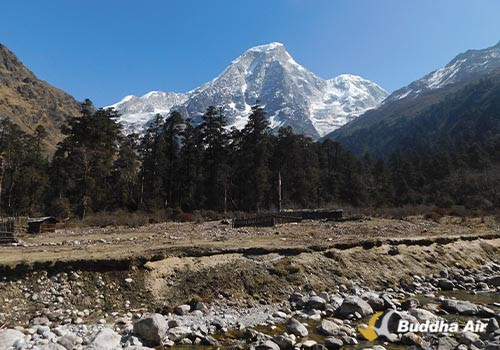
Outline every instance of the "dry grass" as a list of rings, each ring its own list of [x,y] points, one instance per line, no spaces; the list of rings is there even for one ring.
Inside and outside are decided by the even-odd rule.
[[[202,251],[215,251],[251,248],[279,249],[327,246],[337,243],[353,242],[365,239],[373,239],[460,235],[471,235],[500,232],[498,217],[493,216],[482,218],[466,218],[450,216],[443,216],[437,220],[425,218],[421,216],[409,216],[402,220],[377,217],[366,220],[338,222],[305,221],[299,224],[287,224],[266,228],[255,228],[249,227],[236,229],[219,221],[203,222],[192,222],[193,217],[189,215],[184,219],[190,222],[167,222],[142,226],[72,227],[61,228],[54,233],[38,235],[26,235],[20,238],[27,246],[0,246],[0,264],[11,265],[24,261],[30,264],[35,262],[97,259],[101,260],[146,257],[158,254],[181,254],[195,250]]]

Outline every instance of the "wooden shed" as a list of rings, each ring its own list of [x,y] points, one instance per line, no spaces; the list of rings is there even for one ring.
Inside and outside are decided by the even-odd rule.
[[[56,218],[49,216],[45,217],[33,218],[28,218],[28,232],[34,234],[36,234],[48,232],[54,232],[56,228],[56,223],[57,225],[58,221]]]

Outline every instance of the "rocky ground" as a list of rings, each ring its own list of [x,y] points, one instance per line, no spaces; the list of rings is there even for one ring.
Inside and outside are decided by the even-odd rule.
[[[107,258],[83,260],[69,259],[49,264],[45,261],[32,261],[34,252],[57,256],[64,251],[66,242],[59,245],[53,241],[72,241],[73,236],[51,237],[42,245],[33,240],[11,247],[18,256],[16,265],[3,264],[0,285],[0,349],[138,349],[164,347],[251,348],[260,350],[311,349],[395,349],[408,348],[449,349],[500,349],[500,264],[500,238],[497,230],[482,222],[462,227],[457,236],[450,233],[457,224],[452,222],[444,224],[417,219],[413,221],[391,221],[384,227],[381,221],[364,221],[369,233],[365,239],[346,239],[334,230],[354,233],[363,223],[334,224],[330,223],[287,225],[271,229],[247,229],[249,237],[236,237],[211,246],[213,235],[207,232],[202,246],[184,247],[185,242],[174,249],[158,250],[147,259],[130,254],[129,258]],[[463,323],[470,319],[485,323],[484,331],[429,334],[414,331],[396,335],[395,325],[399,319],[410,320],[412,324],[441,319]],[[391,333],[370,342],[363,338],[358,328],[364,328],[375,312],[394,310],[390,324]],[[259,236],[278,238],[282,245],[272,246],[260,240]],[[210,224],[214,232],[234,231],[222,225]],[[409,232],[403,237],[396,235],[395,227],[405,227]],[[91,232],[87,238],[96,239],[103,232]],[[108,233],[107,242],[122,236]],[[302,245],[298,244],[300,231],[305,232]],[[156,235],[175,235],[167,230]],[[374,225],[383,233],[377,238]],[[340,225],[327,231],[325,225]]]
[[[82,318],[91,311],[60,310],[56,312],[41,312],[30,320],[28,325],[0,330],[0,349],[54,349],[58,350],[85,349],[145,349],[149,347],[187,345],[240,348],[248,347],[260,350],[311,349],[337,349],[366,343],[357,330],[373,312],[395,310],[390,322],[396,322],[401,319],[408,320],[415,324],[438,320],[465,317],[484,322],[486,328],[481,332],[462,332],[455,334],[420,334],[409,332],[403,334],[391,333],[371,345],[373,349],[391,348],[398,345],[414,348],[455,349],[500,349],[500,264],[491,263],[478,269],[466,269],[458,267],[441,270],[438,275],[414,276],[413,282],[402,288],[390,288],[377,292],[367,290],[359,286],[348,287],[342,284],[332,291],[314,292],[296,292],[290,295],[288,300],[277,304],[256,306],[251,308],[240,308],[221,303],[214,303],[208,306],[199,300],[175,307],[172,313],[144,313],[134,310],[124,313],[113,313],[91,325],[84,324]],[[480,294],[490,302],[485,305],[438,295],[455,290],[472,295]]]

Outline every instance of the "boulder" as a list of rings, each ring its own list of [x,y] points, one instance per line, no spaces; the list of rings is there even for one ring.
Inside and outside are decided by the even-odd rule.
[[[317,296],[314,296],[310,298],[309,299],[306,303],[306,307],[309,309],[311,309],[324,310],[327,303],[327,301],[321,297]]]
[[[340,339],[332,337],[328,337],[324,339],[324,344],[328,350],[336,350],[340,349],[343,345],[343,341]]]
[[[3,329],[5,330],[0,330],[0,350],[6,350],[10,347],[12,347],[16,344],[19,344],[24,341],[24,335],[22,332],[12,329]]]
[[[489,285],[497,287],[500,286],[500,275],[496,275],[498,276],[495,276],[488,278],[487,283]]]
[[[290,336],[282,335],[278,335],[273,338],[274,343],[276,343],[279,347],[282,350],[288,350],[292,349],[295,342]]]
[[[478,314],[478,306],[470,302],[466,301],[454,300],[449,299],[445,299],[441,301],[441,308],[450,313],[464,315],[469,316],[473,316]]]
[[[495,311],[485,306],[479,305],[478,305],[478,309],[477,314],[478,316],[487,318],[491,317],[495,317]]]
[[[437,283],[437,286],[443,290],[452,290],[455,288],[455,284],[451,281],[449,279],[443,278],[441,279],[439,279]]]
[[[468,346],[479,339],[479,335],[476,334],[471,332],[463,332],[460,338],[459,342]]]
[[[122,337],[113,330],[109,328],[104,328],[98,332],[90,342],[88,347],[85,349],[90,350],[117,350],[122,348],[120,342]]]
[[[75,334],[69,333],[63,336],[58,339],[58,343],[62,346],[67,350],[72,350],[75,346],[77,343],[77,337]]]
[[[409,314],[417,319],[420,323],[424,323],[428,320],[431,322],[438,321],[442,318],[440,317],[435,315],[431,312],[427,310],[419,308],[413,308],[408,311]]]
[[[327,349],[324,345],[320,344],[315,344],[312,348],[311,346],[311,350],[327,350]]]
[[[270,340],[266,340],[268,341],[261,342],[256,345],[255,346],[255,350],[280,350],[280,347],[274,342]]]
[[[384,302],[384,308],[387,309],[391,309],[396,310],[397,308],[397,307],[390,297],[386,294],[383,294],[381,297]]]
[[[31,320],[31,324],[36,325],[42,325],[46,326],[50,324],[51,323],[49,319],[46,317],[36,317]]]
[[[318,327],[318,331],[325,335],[330,336],[336,335],[339,331],[339,325],[332,321],[326,319],[321,321],[321,323]]]
[[[153,346],[157,346],[161,344],[161,341],[165,335],[168,329],[168,324],[164,318],[161,314],[154,314],[147,317],[141,319],[134,323],[133,329],[133,333],[143,340],[147,344]]]
[[[347,317],[348,315],[353,314],[357,312],[363,317],[372,314],[373,310],[371,306],[365,301],[359,297],[355,296],[349,296],[344,299],[342,304],[338,311],[339,315],[343,317]]]
[[[414,345],[425,348],[425,343],[422,338],[418,335],[412,332],[404,333],[401,337],[401,341],[404,345],[408,345],[410,346]]]
[[[185,304],[177,306],[174,310],[174,313],[181,316],[189,313],[191,309],[190,305]]]
[[[451,350],[455,349],[458,345],[458,343],[454,338],[447,336],[439,337],[438,350]]]
[[[178,341],[186,337],[191,334],[191,330],[187,327],[179,326],[180,327],[175,327],[168,330],[168,337],[169,339],[174,341]]]
[[[493,333],[498,330],[500,329],[499,323],[498,322],[495,318],[491,318],[488,322],[486,329],[486,333],[489,334]]]
[[[366,292],[361,296],[363,300],[364,300],[371,306],[374,311],[383,311],[385,308],[385,303],[383,299],[376,293],[372,292]]]
[[[286,325],[286,327],[287,331],[296,336],[302,337],[306,337],[308,335],[308,331],[306,327],[304,325],[294,318],[290,318]]]
[[[40,350],[66,350],[66,348],[59,344],[53,343],[49,343],[40,347]]]
[[[420,306],[420,302],[416,299],[412,298],[408,298],[410,299],[407,299],[401,303],[401,308],[404,310],[408,310],[413,308],[417,308]]]
[[[302,348],[305,349],[310,349],[317,345],[317,342],[313,340],[307,340],[303,342],[302,343]]]
[[[209,346],[213,346],[218,344],[218,341],[213,337],[209,335],[208,335],[201,338],[201,344],[204,345]]]

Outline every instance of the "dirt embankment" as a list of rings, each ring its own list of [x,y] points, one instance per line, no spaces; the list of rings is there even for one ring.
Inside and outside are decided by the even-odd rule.
[[[139,310],[162,311],[193,299],[208,301],[221,300],[243,306],[278,301],[297,290],[328,290],[341,283],[350,286],[360,285],[371,288],[397,287],[408,282],[415,275],[428,275],[444,268],[456,265],[469,268],[477,267],[491,261],[500,261],[500,233],[492,231],[480,234],[422,236],[413,238],[379,237],[354,240],[315,240],[301,245],[297,244],[269,245],[257,240],[253,246],[248,241],[239,248],[236,244],[187,246],[178,245],[152,251],[140,256],[135,255],[118,259],[85,259],[60,261],[56,263],[46,262],[28,262],[2,266],[3,279],[0,283],[0,322],[14,325],[25,322],[36,313],[49,313],[62,319],[80,317],[94,320],[108,317],[110,312],[134,312]],[[65,309],[72,309],[70,316],[63,313]]]

